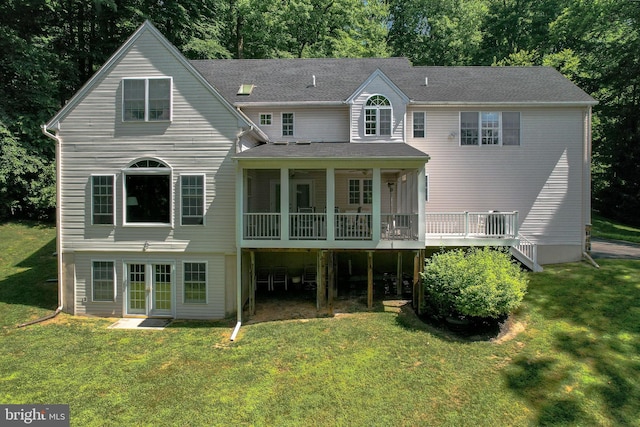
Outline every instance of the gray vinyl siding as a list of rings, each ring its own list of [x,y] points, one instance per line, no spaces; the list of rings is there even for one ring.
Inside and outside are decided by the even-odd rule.
[[[109,259],[111,254],[124,252],[166,259],[175,259],[178,272],[182,269],[181,259],[208,258],[211,279],[224,277],[224,264],[210,254],[235,252],[235,168],[231,158],[239,128],[238,118],[170,53],[150,32],[143,34],[132,47],[63,119],[60,124],[61,148],[61,217],[62,251],[76,253],[76,302],[78,314],[122,315],[122,300],[109,304],[86,303],[83,299],[89,301],[90,261],[82,253],[99,251],[101,259]],[[171,167],[172,225],[137,226],[123,224],[124,198],[123,169],[140,158],[155,158],[164,162]],[[122,122],[122,79],[126,77],[151,77],[172,76],[172,122]],[[180,175],[205,174],[205,225],[180,226]],[[91,175],[114,175],[115,225],[91,225]],[[178,317],[224,317],[224,280],[210,280],[209,299],[220,303],[205,307],[193,305],[178,306]]]
[[[75,255],[75,300],[76,314],[81,315],[116,317],[126,316],[126,293],[127,279],[126,263],[172,264],[175,268],[173,277],[175,314],[177,318],[194,319],[217,319],[225,317],[225,254],[192,255],[186,254],[158,253],[151,255],[112,253],[83,253]],[[116,292],[116,300],[104,302],[92,302],[92,264],[94,260],[103,260],[113,261],[115,266]],[[201,262],[207,264],[207,303],[184,303],[184,262]]]
[[[86,250],[95,249],[130,250],[141,249],[146,240],[159,249],[182,249],[192,252],[233,251],[235,247],[235,197],[234,166],[231,159],[235,138],[239,130],[237,118],[191,74],[149,33],[144,33],[132,48],[66,117],[61,123],[62,151],[62,233],[64,250]],[[172,226],[123,226],[123,168],[139,158],[158,158],[172,167]],[[173,79],[173,122],[135,123],[121,121],[121,82],[124,77],[149,77],[170,75]],[[180,226],[180,174],[205,174],[206,208],[205,226]],[[115,212],[116,226],[91,225],[90,174],[115,174]]]
[[[403,142],[405,133],[405,118],[406,106],[401,97],[379,76],[372,80],[356,98],[351,106],[351,141],[356,142],[364,142],[387,141]],[[364,132],[365,102],[372,96],[377,94],[382,95],[389,99],[392,107],[392,122],[391,137],[387,136],[366,136]]]
[[[411,131],[408,136],[408,142],[431,156],[425,170],[429,175],[429,200],[426,204],[426,212],[496,211],[519,211],[522,234],[542,245],[581,245],[584,231],[581,221],[583,201],[584,109],[572,108],[542,109],[502,107],[468,109],[468,111],[521,111],[521,146],[459,146],[459,109],[415,108],[415,111],[427,111],[426,138],[413,138]],[[408,128],[412,129],[412,109],[408,114]],[[449,136],[452,132],[456,134],[453,139]]]
[[[243,112],[268,136],[270,141],[288,141],[307,140],[315,142],[343,142],[348,141],[349,133],[348,107],[346,106],[326,107],[312,106],[305,108],[296,107],[292,108],[278,106],[277,108],[266,107],[260,108],[256,107],[244,108]],[[294,113],[294,136],[282,136],[282,113]],[[272,124],[268,126],[260,126],[260,113],[272,113]]]

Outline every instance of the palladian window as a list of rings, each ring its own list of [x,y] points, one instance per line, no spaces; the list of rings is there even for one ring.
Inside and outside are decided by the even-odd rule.
[[[392,120],[392,110],[390,102],[387,98],[381,95],[374,95],[367,100],[365,110],[365,135],[370,136],[391,136]]]

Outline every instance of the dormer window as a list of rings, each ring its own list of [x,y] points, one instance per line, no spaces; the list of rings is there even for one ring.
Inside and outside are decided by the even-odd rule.
[[[365,108],[365,135],[370,136],[390,136],[391,132],[392,110],[390,102],[387,98],[381,95],[374,95],[367,100]]]
[[[123,80],[122,88],[123,96],[123,121],[171,121],[171,78],[127,78]]]

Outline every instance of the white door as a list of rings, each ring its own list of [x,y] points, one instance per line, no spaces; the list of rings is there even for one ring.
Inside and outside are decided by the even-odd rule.
[[[174,316],[174,270],[173,264],[169,263],[155,263],[151,264],[137,263],[131,263],[126,265],[127,273],[127,283],[126,288],[127,298],[127,314],[134,315],[159,316]]]

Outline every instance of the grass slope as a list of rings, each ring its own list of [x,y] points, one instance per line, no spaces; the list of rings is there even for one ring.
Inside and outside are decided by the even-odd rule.
[[[593,215],[592,220],[592,236],[595,237],[614,240],[626,241],[640,244],[640,229],[638,228],[622,224],[602,217],[597,215]]]
[[[0,226],[0,235],[13,234],[12,241],[0,240],[0,252],[3,256],[0,272],[0,403],[70,403],[72,426],[124,425],[375,425],[386,426],[445,425],[456,426],[537,425],[640,425],[636,416],[640,411],[640,262],[605,260],[600,271],[582,263],[549,267],[542,273],[531,274],[530,290],[515,319],[527,326],[523,332],[504,344],[459,341],[434,331],[410,315],[384,312],[350,314],[331,318],[266,323],[243,326],[238,341],[229,343],[231,324],[181,321],[162,331],[107,330],[109,319],[76,318],[63,314],[51,321],[17,330],[15,324],[55,308],[55,295],[44,284],[56,262],[50,256],[53,229],[9,224]]]

